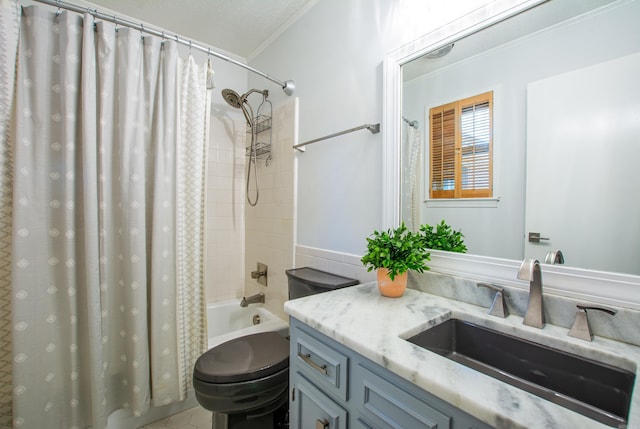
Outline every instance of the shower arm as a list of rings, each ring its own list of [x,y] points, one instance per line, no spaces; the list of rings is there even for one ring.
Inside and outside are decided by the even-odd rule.
[[[265,100],[268,97],[269,91],[265,89],[265,90],[252,89],[242,95],[241,98],[243,102],[247,103],[248,101],[248,96],[252,94],[253,93],[258,93],[262,95]]]
[[[191,40],[186,39],[181,37],[176,34],[170,35],[163,31],[148,27],[141,23],[137,23],[114,15],[110,15],[87,7],[83,7],[70,3],[59,0],[33,0],[36,2],[82,14],[87,13],[98,19],[114,23],[118,25],[133,28],[145,33],[160,37],[164,39],[169,39],[174,40],[178,43],[189,47],[189,49],[194,49],[205,53],[210,56],[218,58],[231,63],[263,77],[277,84],[282,88],[286,95],[291,96],[296,88],[294,80],[281,81],[261,71],[227,56],[215,51],[211,47],[195,43]]]

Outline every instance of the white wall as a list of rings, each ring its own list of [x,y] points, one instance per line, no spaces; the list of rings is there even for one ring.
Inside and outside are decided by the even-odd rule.
[[[485,0],[456,1],[455,9],[448,0],[426,1],[420,0],[321,0],[252,61],[251,65],[281,79],[295,79],[297,87],[296,94],[300,99],[299,140],[303,142],[367,123],[378,123],[382,119],[382,61],[388,52],[489,2]],[[350,254],[363,254],[366,237],[382,225],[382,134],[373,135],[364,130],[308,146],[306,153],[296,154],[298,165],[297,243],[314,248],[329,249]],[[264,79],[250,75],[250,86],[264,86]],[[272,95],[273,100],[287,96],[274,88]]]

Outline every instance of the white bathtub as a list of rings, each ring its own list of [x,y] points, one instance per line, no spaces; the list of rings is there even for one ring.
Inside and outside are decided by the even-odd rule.
[[[234,338],[255,333],[269,331],[275,331],[284,336],[288,335],[288,324],[267,310],[260,304],[251,304],[247,307],[241,307],[239,298],[207,304],[207,311],[208,337],[208,345],[209,349],[217,345]],[[254,316],[258,316],[259,320],[259,324],[254,324]]]

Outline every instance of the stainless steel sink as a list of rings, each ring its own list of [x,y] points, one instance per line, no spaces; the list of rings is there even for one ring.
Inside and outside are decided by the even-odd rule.
[[[627,421],[635,378],[635,374],[625,369],[618,368],[502,333],[460,319],[451,319],[407,339],[412,343],[522,389],[612,427],[622,427]]]

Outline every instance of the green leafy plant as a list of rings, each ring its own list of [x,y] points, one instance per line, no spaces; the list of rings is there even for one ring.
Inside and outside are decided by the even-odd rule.
[[[438,250],[442,250],[461,253],[466,253],[467,249],[466,245],[464,243],[464,235],[459,231],[454,231],[443,219],[440,224],[433,226],[426,224],[420,226],[420,230],[424,241],[424,245],[427,249]]]
[[[430,259],[430,254],[425,247],[425,242],[423,236],[418,232],[412,232],[402,223],[399,227],[385,231],[374,231],[372,235],[367,238],[367,251],[361,259],[361,262],[367,267],[368,271],[372,271],[373,269],[384,268],[388,269],[388,274],[392,281],[396,275],[400,275],[409,270],[413,270],[419,272],[430,269],[425,263]]]

